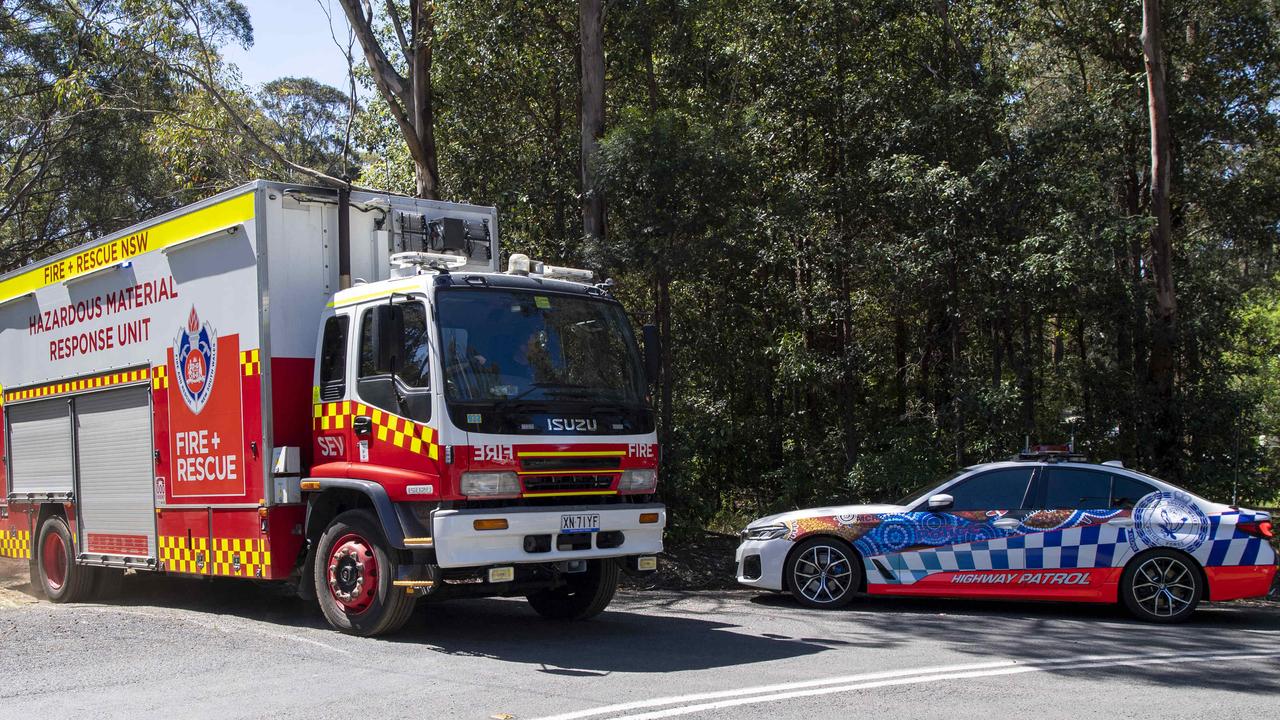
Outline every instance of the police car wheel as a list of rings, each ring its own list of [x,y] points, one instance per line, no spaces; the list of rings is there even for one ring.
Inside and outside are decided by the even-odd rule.
[[[92,593],[94,586],[94,568],[76,564],[73,552],[74,547],[68,526],[61,517],[51,516],[45,520],[41,527],[36,546],[35,564],[41,589],[49,600],[59,603],[79,602],[85,599]]]
[[[351,510],[338,515],[322,534],[315,552],[314,581],[317,599],[328,624],[345,633],[360,636],[373,636],[392,633],[400,629],[412,615],[416,598],[393,584],[397,563],[397,553],[387,542],[375,517],[367,510]]]
[[[1182,553],[1166,549],[1156,549],[1138,555],[1128,563],[1122,576],[1120,587],[1121,600],[1131,614],[1144,622],[1175,623],[1189,619],[1203,596],[1203,583],[1199,569],[1191,558]]]
[[[831,609],[843,607],[851,601],[861,582],[861,566],[854,553],[844,542],[836,538],[818,537],[801,542],[791,551],[784,568],[786,586],[796,600],[809,607]]]
[[[587,571],[566,576],[566,585],[555,588],[537,591],[526,596],[530,606],[540,615],[548,619],[563,620],[586,620],[602,613],[610,603],[615,594],[619,578],[619,565],[614,559],[589,560]]]

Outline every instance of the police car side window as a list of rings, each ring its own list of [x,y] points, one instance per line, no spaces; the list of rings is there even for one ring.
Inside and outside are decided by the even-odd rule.
[[[1034,466],[1005,468],[982,473],[961,482],[941,492],[952,495],[954,503],[951,509],[961,511],[1012,510],[1022,508],[1026,491],[1034,470]]]
[[[1079,468],[1057,467],[1050,467],[1046,478],[1045,497],[1043,505],[1044,509],[1101,509],[1110,507],[1111,480],[1112,476],[1108,473]]]
[[[1112,475],[1111,495],[1112,499],[1110,507],[1115,508],[1130,509],[1144,496],[1158,490],[1147,483],[1123,475]]]
[[[1087,509],[1130,508],[1143,496],[1155,491],[1154,487],[1144,482],[1121,475],[1081,468],[1050,467],[1045,482],[1043,508],[1048,509]]]

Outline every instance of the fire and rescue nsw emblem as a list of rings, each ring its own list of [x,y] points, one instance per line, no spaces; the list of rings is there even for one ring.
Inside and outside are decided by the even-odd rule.
[[[202,324],[193,305],[186,327],[180,330],[174,341],[175,381],[184,401],[193,414],[198,414],[202,411],[212,392],[217,364],[217,331],[207,322]]]

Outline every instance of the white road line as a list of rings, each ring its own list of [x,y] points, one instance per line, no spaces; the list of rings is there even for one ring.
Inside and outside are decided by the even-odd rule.
[[[1133,655],[1081,656],[1028,663],[1010,660],[873,673],[653,699],[599,707],[547,717],[540,720],[574,720],[671,705],[680,706],[646,713],[616,716],[613,720],[650,720],[753,704],[890,686],[927,683],[969,678],[988,677],[1063,669],[1088,669],[1113,666],[1255,659],[1280,657],[1280,652],[1266,653],[1238,653],[1228,654],[1176,653]]]

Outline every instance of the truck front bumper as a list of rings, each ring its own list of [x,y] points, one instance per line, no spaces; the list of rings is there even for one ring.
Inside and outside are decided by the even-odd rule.
[[[656,503],[641,504],[447,510],[434,511],[432,521],[433,543],[437,563],[442,569],[516,563],[539,563],[658,554],[663,549],[662,534],[666,524],[666,507]],[[598,532],[572,534],[574,549],[560,549],[570,544],[560,530],[562,515],[596,514],[600,516]],[[502,529],[477,530],[475,524],[476,520],[505,520],[507,526]],[[641,514],[658,514],[657,522],[641,523]],[[609,539],[608,547],[599,547],[601,536]],[[590,543],[584,536],[590,534]]]

